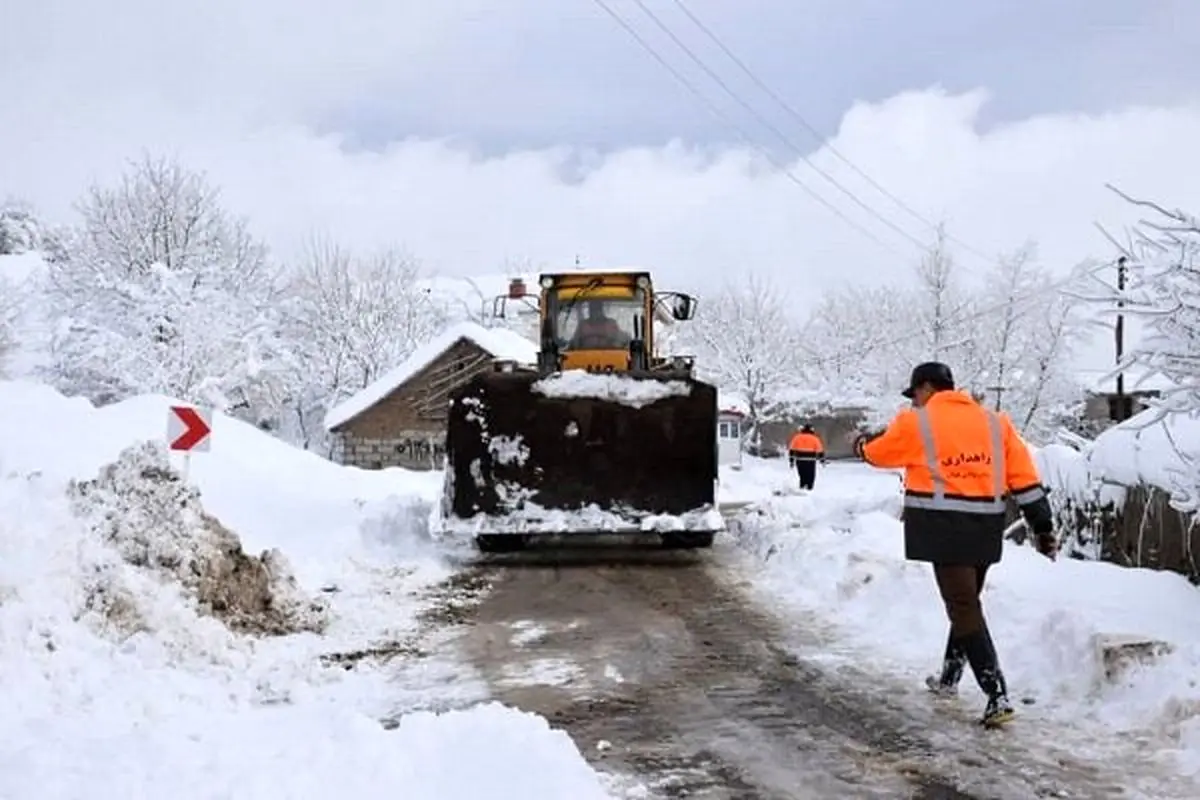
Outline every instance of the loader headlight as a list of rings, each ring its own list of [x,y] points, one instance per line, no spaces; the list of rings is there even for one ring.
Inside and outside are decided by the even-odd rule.
[[[650,281],[648,277],[643,275],[638,277],[636,281],[637,286],[643,290],[648,289],[650,285]]]
[[[554,282],[552,277],[546,276],[541,278],[540,284],[543,288],[548,289],[552,288]]]

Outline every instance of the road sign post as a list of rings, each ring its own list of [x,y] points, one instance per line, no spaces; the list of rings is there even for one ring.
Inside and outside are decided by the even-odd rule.
[[[211,450],[212,416],[211,412],[191,406],[172,406],[168,409],[167,430],[168,447],[172,451],[183,453],[183,473],[186,480],[190,465],[190,453],[200,451],[207,451]]]

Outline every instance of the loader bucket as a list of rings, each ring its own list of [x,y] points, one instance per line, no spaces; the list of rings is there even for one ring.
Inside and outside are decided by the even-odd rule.
[[[509,534],[644,533],[709,536],[724,527],[716,506],[717,454],[717,395],[715,387],[682,374],[668,375],[657,372],[603,374],[569,371],[544,378],[533,372],[487,372],[475,377],[452,395],[447,426],[445,488],[442,510],[443,531],[478,537]]]

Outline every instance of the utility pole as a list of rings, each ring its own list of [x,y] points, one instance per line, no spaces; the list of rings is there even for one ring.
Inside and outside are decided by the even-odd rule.
[[[995,410],[999,412],[1002,410],[1002,397],[1007,388],[1006,386],[1000,385],[986,387],[988,388],[986,389],[995,393]]]
[[[1129,416],[1124,386],[1124,377],[1123,372],[1118,372],[1116,379],[1117,422],[1123,421]],[[1125,304],[1123,295],[1126,287],[1126,256],[1122,255],[1117,260],[1117,287],[1119,294],[1117,305],[1118,309],[1123,309]],[[1115,356],[1118,366],[1123,358],[1124,330],[1124,314],[1119,312],[1116,319],[1115,328]]]

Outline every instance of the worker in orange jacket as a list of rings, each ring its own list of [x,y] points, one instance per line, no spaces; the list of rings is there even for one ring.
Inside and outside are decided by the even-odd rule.
[[[817,461],[825,462],[825,453],[823,443],[810,424],[804,424],[801,429],[794,434],[789,443],[789,462],[796,468],[799,478],[801,489],[810,490],[814,488]]]
[[[858,436],[853,444],[857,455],[875,467],[906,469],[903,517],[906,558],[930,563],[951,624],[940,675],[926,680],[931,691],[954,693],[967,662],[988,699],[981,723],[990,727],[1004,724],[1014,716],[1005,681],[983,612],[980,597],[988,568],[1001,560],[1006,519],[1006,497],[1016,501],[1041,553],[1053,560],[1057,551],[1050,505],[1033,459],[1007,415],[987,409],[966,394],[956,391],[950,367],[937,361],[918,364],[903,395],[912,400],[912,408],[900,411],[882,434]]]

